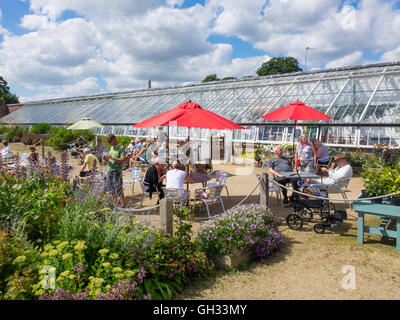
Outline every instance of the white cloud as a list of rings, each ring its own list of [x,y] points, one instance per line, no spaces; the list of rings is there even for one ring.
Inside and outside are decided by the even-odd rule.
[[[98,79],[93,77],[89,77],[77,83],[60,86],[41,86],[40,92],[31,97],[20,97],[20,102],[25,102],[43,100],[61,98],[75,96],[83,96],[93,94],[97,94],[103,92],[98,82]]]
[[[330,68],[345,67],[360,64],[362,59],[362,55],[363,55],[361,51],[357,51],[353,53],[340,58],[332,61],[326,64],[326,68]]]
[[[331,0],[250,0],[207,0],[204,5],[197,4],[189,8],[181,8],[184,0],[115,0],[111,2],[107,0],[30,0],[31,13],[21,19],[20,24],[28,33],[18,36],[12,34],[0,26],[0,33],[3,37],[0,47],[0,70],[9,83],[38,89],[37,97],[54,95],[61,96],[100,92],[101,88],[96,78],[101,77],[107,84],[107,91],[115,91],[145,87],[145,80],[151,77],[153,86],[171,86],[199,82],[208,74],[217,73],[218,77],[253,75],[258,67],[272,56],[284,55],[296,57],[303,64],[306,46],[312,47],[307,56],[307,70],[364,63],[363,52],[370,51],[381,55],[382,60],[399,60],[400,42],[400,11],[394,8],[394,3],[381,0],[361,0],[355,7],[349,1]],[[234,48],[228,44],[213,44],[206,40],[211,35],[235,36],[264,52],[263,56],[232,59]],[[79,18],[60,21],[64,10],[73,10]]]

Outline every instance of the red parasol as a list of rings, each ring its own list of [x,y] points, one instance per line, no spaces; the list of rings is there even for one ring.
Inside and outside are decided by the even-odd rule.
[[[297,120],[329,120],[333,118],[319,111],[308,106],[304,102],[296,101],[269,113],[261,117],[268,120],[280,121],[281,120],[295,120],[293,136],[293,146],[294,148],[295,134],[295,129],[297,125]]]
[[[188,127],[223,130],[230,129],[244,129],[243,127],[229,120],[203,108],[197,103],[189,101],[190,102],[183,102],[177,107],[136,124],[132,127],[141,128],[145,128],[161,126],[169,126],[171,121],[174,126],[184,127]]]
[[[222,130],[244,129],[243,127],[229,120],[203,108],[197,103],[189,101],[182,103],[177,107],[150,118],[134,125],[131,127],[142,128],[147,128],[163,126],[174,126],[193,128],[215,129]],[[169,146],[167,146],[168,157],[169,155]]]

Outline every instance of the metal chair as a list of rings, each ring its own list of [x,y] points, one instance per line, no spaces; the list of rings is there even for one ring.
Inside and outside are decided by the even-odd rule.
[[[215,203],[219,201],[221,204],[224,213],[226,211],[225,210],[221,196],[222,190],[224,187],[224,185],[217,185],[217,186],[201,188],[195,190],[195,200],[198,200],[202,202],[206,206],[207,214],[208,212],[208,217],[211,218],[209,208],[209,204],[211,204]],[[205,198],[200,195],[199,191],[204,191],[208,193],[208,198]]]
[[[145,194],[147,194],[149,197],[150,199],[150,192],[146,191],[145,190],[146,185],[149,185],[144,181],[145,180],[141,178],[137,180],[140,184],[142,189],[143,194],[142,196],[141,205],[143,205],[143,202]],[[159,191],[157,187],[158,186],[155,186],[156,190],[157,191],[152,193],[157,193],[157,194],[159,198]]]
[[[130,184],[132,185],[132,197],[134,194],[134,186],[135,182],[139,182],[140,177],[142,172],[142,169],[139,167],[135,167],[131,169],[131,179],[125,179],[124,178],[123,183]]]
[[[172,201],[175,207],[175,203],[179,203],[179,208],[181,208],[190,201],[190,192],[186,190],[182,189],[172,188],[168,188],[162,187],[163,190],[166,198]]]
[[[323,191],[327,193],[329,198],[329,194],[341,194],[346,204],[349,208],[350,209],[352,209],[350,203],[346,194],[346,192],[350,192],[351,191],[347,189],[351,178],[340,180],[335,182],[337,183],[333,184],[314,184],[312,185],[317,187],[322,191]]]
[[[282,204],[281,192],[281,188],[279,186],[275,185],[269,185],[269,186],[268,190],[269,194],[273,194],[275,191],[276,198],[277,200],[277,204]],[[264,183],[260,183],[262,189],[263,188],[264,193],[265,191],[265,187]],[[259,174],[256,175],[259,181],[260,180],[262,179],[262,176]]]
[[[212,187],[216,186],[223,185],[226,190],[228,198],[229,200],[229,194],[228,189],[226,184],[226,180],[229,175],[229,173],[224,171],[218,170],[217,170],[209,173],[208,172],[208,176],[213,177],[215,178],[215,182],[211,182],[206,184],[206,187]]]

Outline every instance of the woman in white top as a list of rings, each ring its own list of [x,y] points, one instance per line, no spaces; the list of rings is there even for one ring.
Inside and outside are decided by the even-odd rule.
[[[176,161],[174,161],[172,165],[173,169],[168,171],[166,175],[166,188],[169,189],[169,188],[174,189],[179,189],[184,190],[184,184],[185,182],[194,183],[193,179],[188,175],[186,173],[183,169],[181,171],[182,165],[177,159]]]

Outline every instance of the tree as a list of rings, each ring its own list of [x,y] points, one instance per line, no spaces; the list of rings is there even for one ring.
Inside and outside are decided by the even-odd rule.
[[[10,93],[7,81],[4,80],[2,76],[0,76],[0,105],[13,104],[19,103],[18,97],[15,95],[11,93]]]
[[[214,81],[218,81],[221,79],[218,79],[216,74],[209,74],[211,75],[207,75],[202,81],[202,83],[210,82]]]
[[[202,83],[210,82],[214,81],[227,80],[237,79],[234,77],[230,77],[232,76],[221,78],[223,79],[219,79],[216,74],[209,74],[211,75],[207,75],[202,81]]]
[[[289,73],[294,72],[303,71],[299,66],[298,60],[292,57],[275,57],[264,63],[257,69],[256,73],[260,76],[278,74]]]

